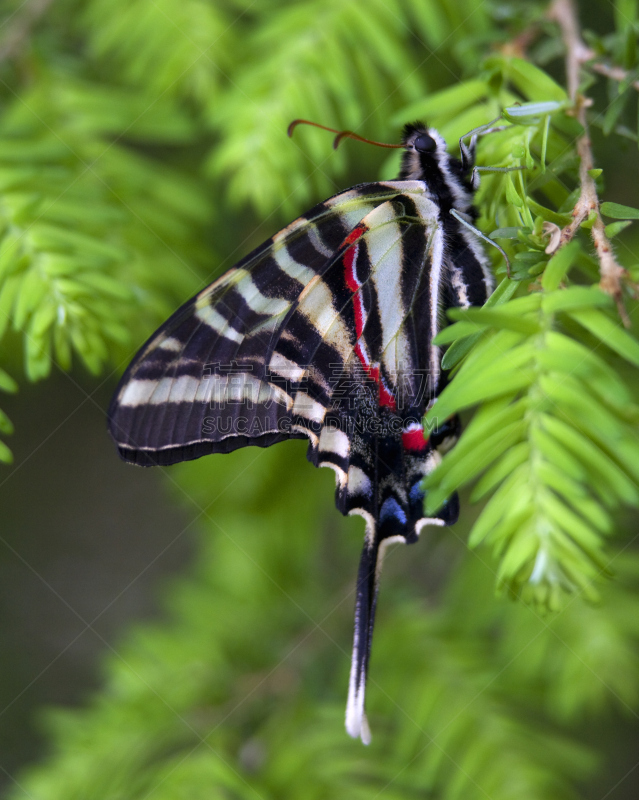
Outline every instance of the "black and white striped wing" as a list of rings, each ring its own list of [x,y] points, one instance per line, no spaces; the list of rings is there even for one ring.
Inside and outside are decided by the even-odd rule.
[[[455,498],[434,518],[424,518],[421,481],[438,463],[437,443],[445,436],[445,427],[426,441],[420,419],[441,388],[440,352],[432,343],[448,306],[483,303],[492,289],[483,254],[452,217],[443,220],[423,181],[397,181],[362,185],[331,198],[285,228],[216,282],[188,302],[147,342],[124,375],[110,409],[109,426],[123,458],[138,464],[169,464],[247,445],[267,446],[288,437],[309,438],[309,458],[316,466],[330,466],[337,474],[336,504],[343,514],[361,514],[366,522],[366,537],[358,576],[354,645],[346,723],[350,735],[371,739],[363,706],[381,556],[388,541],[413,542],[424,524],[450,525],[458,516]]]
[[[284,352],[293,335],[282,324],[306,288],[325,272],[349,232],[374,208],[405,191],[423,191],[423,184],[416,182],[367,184],[334,196],[287,226],[220,278],[181,307],[142,347],[122,378],[109,410],[109,429],[123,459],[141,465],[170,464],[217,452],[227,452],[248,444],[265,446],[289,437],[306,435],[291,424],[300,407],[293,408],[297,385],[303,388],[313,370],[275,350],[279,341]],[[313,317],[311,328],[320,331],[333,307],[333,298],[323,293],[321,283],[311,302],[321,307],[304,306],[304,313]],[[330,342],[317,355],[333,352]]]

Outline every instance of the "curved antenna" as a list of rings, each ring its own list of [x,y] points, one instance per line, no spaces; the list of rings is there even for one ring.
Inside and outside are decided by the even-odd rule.
[[[295,129],[298,125],[303,124],[309,125],[338,134],[341,133],[337,130],[305,119],[294,119],[289,125],[287,129],[287,135],[291,138]]]
[[[395,149],[400,148],[404,149],[404,144],[393,144],[383,143],[365,138],[349,130],[340,131],[314,122],[303,119],[297,119],[292,121],[288,127],[287,132],[288,136],[291,137],[294,130],[299,124],[307,124],[337,134],[333,142],[333,149],[337,149],[341,141],[345,138],[351,138],[355,140],[381,147]]]
[[[333,148],[336,150],[343,138],[350,138],[362,142],[385,148],[394,149],[404,149],[404,144],[392,144],[379,142],[365,138],[349,130],[345,130],[338,133],[333,142]]]

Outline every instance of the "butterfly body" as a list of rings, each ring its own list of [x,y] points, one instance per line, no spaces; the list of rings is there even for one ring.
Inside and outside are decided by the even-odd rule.
[[[360,514],[366,521],[365,543],[358,575],[354,645],[346,723],[349,734],[371,740],[363,705],[379,575],[384,547],[391,541],[414,542],[424,524],[452,525],[458,513],[456,497],[434,518],[424,518],[421,481],[439,462],[438,444],[456,436],[456,421],[444,422],[428,438],[421,420],[446,381],[441,371],[441,350],[431,343],[445,321],[446,308],[483,304],[494,287],[485,256],[472,234],[449,213],[452,208],[473,220],[472,193],[466,168],[446,152],[445,142],[438,133],[418,124],[405,128],[403,168],[398,180],[363,184],[329,198],[283,229],[177,311],[147,342],[124,374],[109,411],[109,428],[123,459],[140,465],[169,464],[250,445],[267,446],[288,438],[308,438],[308,458],[314,465],[331,467],[336,473],[336,505],[343,514]]]

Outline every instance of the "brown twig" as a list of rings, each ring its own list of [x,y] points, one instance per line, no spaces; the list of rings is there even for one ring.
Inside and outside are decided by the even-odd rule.
[[[589,69],[613,80],[620,82],[625,81],[630,73],[622,68],[600,62],[595,62],[590,64],[589,65]],[[631,87],[638,91],[639,91],[639,80],[634,80],[628,85]],[[594,53],[590,56],[594,58]]]
[[[7,32],[0,42],[0,63],[15,57],[19,52],[23,44],[28,38],[32,28],[37,21],[45,12],[53,0],[32,0],[24,5],[21,13],[16,16],[15,21],[8,26]]]
[[[592,52],[582,41],[579,30],[576,10],[573,0],[553,0],[547,15],[559,24],[566,49],[566,72],[569,97],[574,102],[574,114],[584,130],[577,142],[577,152],[580,160],[579,177],[581,191],[572,213],[573,219],[562,231],[555,249],[559,249],[573,238],[581,225],[589,218],[593,219],[591,233],[600,266],[600,288],[613,297],[624,325],[629,328],[630,322],[623,303],[621,281],[626,272],[616,261],[611,245],[605,233],[605,226],[600,212],[598,196],[594,179],[589,173],[594,165],[585,109],[591,104],[590,100],[579,93],[579,75],[582,64],[592,58]]]

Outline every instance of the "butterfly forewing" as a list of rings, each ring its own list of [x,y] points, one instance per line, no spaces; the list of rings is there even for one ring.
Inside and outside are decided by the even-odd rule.
[[[213,452],[226,452],[247,443],[247,434],[254,444],[270,444],[288,436],[279,420],[290,408],[290,373],[307,364],[295,360],[289,365],[276,358],[271,366],[271,356],[278,340],[293,342],[293,332],[282,330],[282,320],[308,284],[330,266],[335,252],[348,233],[372,208],[399,193],[394,184],[369,184],[361,189],[352,189],[324,202],[291,224],[176,312],[142,349],[125,374],[110,410],[109,425],[123,458],[141,464],[168,464]],[[318,307],[315,317],[320,327],[329,310]],[[235,417],[242,419],[239,430]]]

